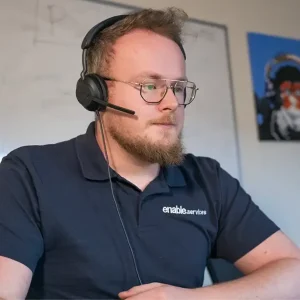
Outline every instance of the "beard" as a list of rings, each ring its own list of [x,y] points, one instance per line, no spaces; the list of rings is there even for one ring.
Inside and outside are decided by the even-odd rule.
[[[182,139],[182,131],[174,142],[170,140],[167,133],[162,136],[161,141],[154,142],[148,137],[135,136],[125,129],[125,126],[122,126],[122,122],[120,122],[120,119],[110,118],[107,129],[110,135],[125,151],[143,161],[150,163],[157,163],[161,166],[179,165],[183,162],[184,156],[184,147]]]

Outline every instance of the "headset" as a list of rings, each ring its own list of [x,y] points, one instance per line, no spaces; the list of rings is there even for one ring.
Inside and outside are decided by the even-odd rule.
[[[87,56],[88,49],[92,46],[95,39],[103,30],[122,20],[129,15],[117,15],[109,18],[101,22],[90,29],[84,38],[81,45],[82,53],[82,63],[83,69],[76,86],[76,95],[77,99],[82,106],[89,111],[94,111],[96,114],[99,120],[107,165],[111,191],[112,196],[125,237],[131,254],[139,285],[143,284],[137,264],[135,255],[126,230],[124,223],[114,192],[111,176],[111,171],[109,163],[107,150],[104,133],[104,128],[102,119],[99,113],[105,111],[107,107],[112,108],[127,114],[134,115],[135,112],[126,108],[114,105],[108,102],[108,88],[105,80],[106,79],[95,73],[91,74],[87,74]],[[182,45],[179,42],[178,44],[184,56],[186,60],[186,55]]]
[[[87,55],[88,49],[92,46],[95,39],[103,30],[126,18],[129,15],[118,15],[109,18],[99,23],[89,30],[82,42],[81,48],[83,49],[82,56],[82,61],[83,69],[80,77],[77,83],[76,90],[76,96],[80,104],[86,109],[90,111],[105,111],[107,107],[113,108],[122,112],[134,115],[135,113],[134,111],[118,106],[112,104],[108,102],[108,90],[106,82],[104,78],[97,74],[87,74]],[[181,43],[177,43],[181,50],[185,60],[186,58],[186,54],[184,49]]]

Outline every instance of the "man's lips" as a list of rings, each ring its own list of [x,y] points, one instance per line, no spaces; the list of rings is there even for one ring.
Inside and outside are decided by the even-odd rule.
[[[156,123],[152,124],[154,125],[158,128],[164,130],[171,130],[175,128],[176,128],[176,124],[174,123],[169,123],[164,122],[160,123]]]
[[[154,123],[154,125],[158,125],[169,126],[174,126],[177,124],[173,123]]]

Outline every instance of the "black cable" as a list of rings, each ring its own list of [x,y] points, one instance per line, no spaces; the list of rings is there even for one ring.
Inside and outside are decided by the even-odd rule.
[[[136,261],[135,255],[128,236],[120,211],[119,207],[115,198],[114,191],[112,183],[111,176],[109,161],[107,150],[104,133],[104,128],[101,116],[100,115],[99,111],[96,112],[96,113],[100,123],[101,133],[104,146],[106,160],[107,162],[108,172],[110,184],[111,191],[113,200],[116,207],[117,212],[127,241],[132,256],[135,269],[140,285],[142,285],[143,284],[139,273]]]

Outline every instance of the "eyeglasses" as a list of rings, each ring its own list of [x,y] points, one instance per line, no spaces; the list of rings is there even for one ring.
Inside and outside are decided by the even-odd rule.
[[[141,82],[130,82],[119,80],[114,79],[106,77],[103,77],[104,80],[120,82],[131,85],[136,88],[140,91],[140,95],[145,102],[152,104],[158,104],[163,100],[167,93],[169,88],[172,90],[177,100],[179,105],[189,105],[195,98],[198,89],[195,83],[190,81],[179,80],[161,79],[145,79]]]

